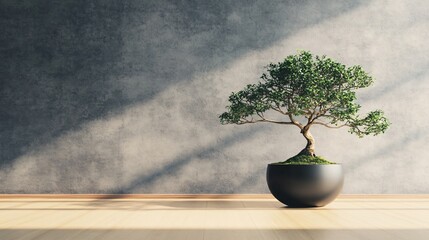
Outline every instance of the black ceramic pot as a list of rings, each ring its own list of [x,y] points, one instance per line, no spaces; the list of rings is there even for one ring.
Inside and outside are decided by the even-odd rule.
[[[342,188],[344,179],[343,167],[339,164],[319,165],[292,165],[268,164],[267,171],[267,181],[269,189],[276,199],[288,206],[293,207],[319,207],[327,204],[334,200]]]

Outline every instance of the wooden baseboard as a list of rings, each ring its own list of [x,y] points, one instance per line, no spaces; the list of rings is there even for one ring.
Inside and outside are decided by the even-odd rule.
[[[9,199],[13,198],[26,199],[34,198],[45,199],[273,199],[272,194],[0,194],[0,199]],[[354,199],[358,198],[377,199],[411,199],[409,198],[429,199],[429,194],[341,194],[337,197],[340,199]]]

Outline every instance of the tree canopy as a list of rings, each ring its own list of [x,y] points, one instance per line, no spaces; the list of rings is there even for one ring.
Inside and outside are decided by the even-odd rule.
[[[304,135],[312,125],[321,125],[331,128],[348,127],[350,132],[361,137],[367,135],[376,135],[385,132],[389,125],[388,121],[381,110],[374,110],[363,116],[359,115],[360,106],[356,101],[356,90],[370,86],[373,82],[373,78],[358,65],[348,67],[325,56],[313,56],[309,51],[303,51],[295,55],[287,56],[283,62],[268,64],[266,72],[262,74],[261,81],[256,84],[249,84],[243,90],[232,93],[229,97],[229,104],[226,112],[222,113],[219,117],[222,124],[242,124],[262,122],[291,125],[299,127]],[[275,119],[268,118],[263,114],[268,111],[274,111],[281,115]],[[300,122],[295,118],[302,115],[307,120]]]

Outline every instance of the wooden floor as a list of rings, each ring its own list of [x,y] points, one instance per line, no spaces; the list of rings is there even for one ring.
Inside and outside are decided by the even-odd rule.
[[[301,209],[284,207],[278,202],[270,197],[262,196],[224,198],[220,197],[178,198],[119,198],[115,199],[67,198],[5,198],[0,196],[0,240],[32,239],[55,240],[77,239],[81,240],[92,239],[148,239],[152,240],[161,239],[212,239],[216,240],[231,239],[235,240],[268,239],[312,239],[323,240],[380,239],[429,240],[429,197],[410,196],[406,197],[341,197],[326,207]]]

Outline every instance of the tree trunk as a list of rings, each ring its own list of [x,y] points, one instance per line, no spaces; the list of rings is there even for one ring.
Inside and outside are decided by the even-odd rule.
[[[308,128],[303,128],[301,132],[307,141],[307,145],[306,146],[298,155],[305,155],[312,156],[316,156],[315,153],[315,142],[314,138],[311,133],[310,133]]]

